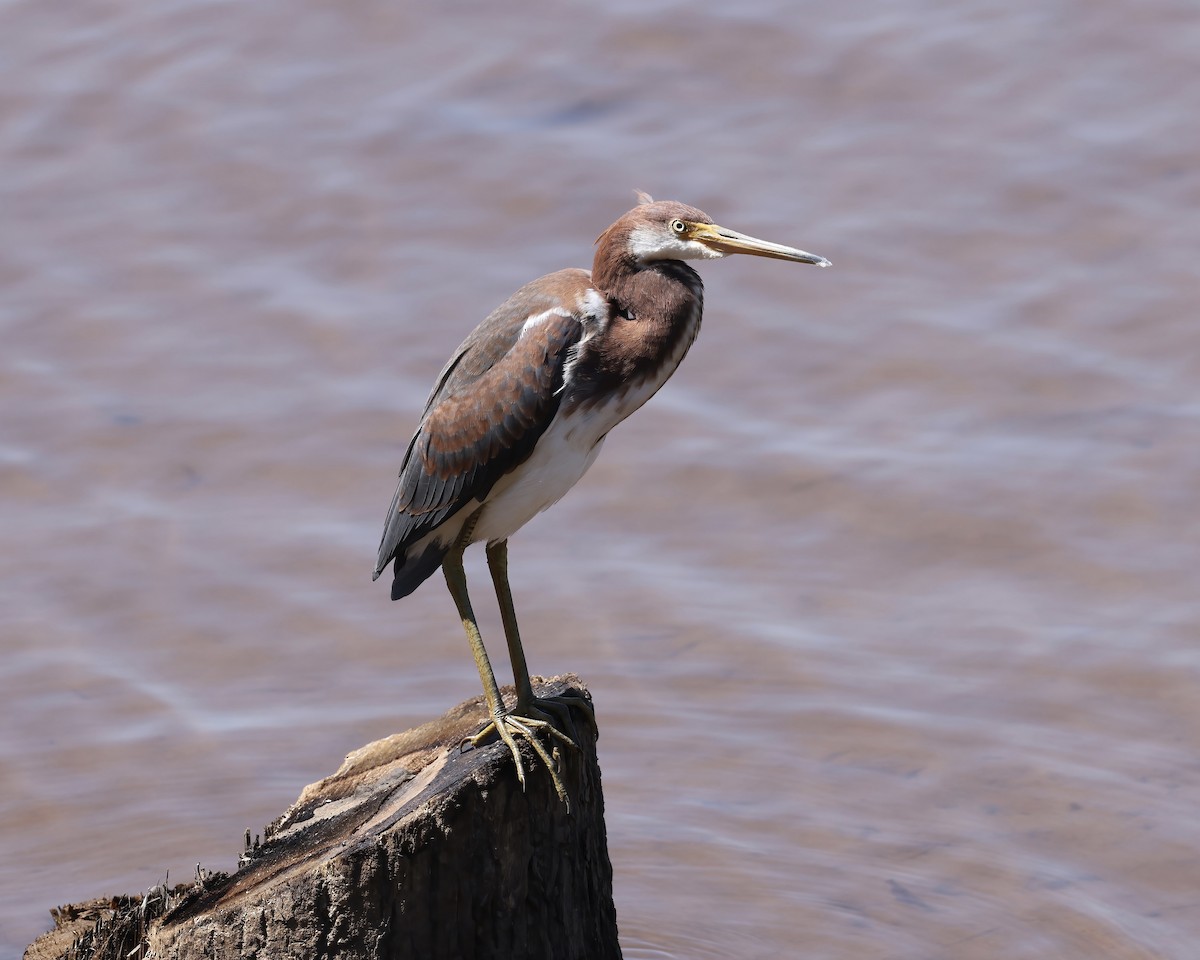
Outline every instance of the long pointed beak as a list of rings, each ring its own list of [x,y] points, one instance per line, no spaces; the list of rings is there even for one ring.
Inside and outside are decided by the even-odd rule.
[[[694,223],[691,226],[691,238],[722,254],[744,254],[811,264],[823,267],[830,266],[831,262],[823,257],[794,248],[762,240],[714,224]]]

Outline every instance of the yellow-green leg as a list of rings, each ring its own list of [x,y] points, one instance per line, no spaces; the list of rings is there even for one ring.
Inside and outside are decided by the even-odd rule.
[[[472,518],[464,528],[458,539],[443,561],[443,570],[448,587],[457,607],[481,680],[488,709],[492,719],[480,733],[463,741],[476,747],[494,731],[508,747],[514,759],[519,781],[524,788],[525,782],[523,763],[514,736],[522,736],[529,742],[550,773],[557,794],[564,803],[568,802],[567,794],[557,769],[557,764],[537,737],[537,730],[544,729],[566,743],[574,745],[570,738],[560,732],[546,718],[522,716],[519,710],[506,711],[470,602],[463,565],[463,554],[476,520]]]
[[[552,716],[557,719],[559,730],[575,730],[570,708],[575,706],[584,712],[593,728],[596,727],[593,707],[586,698],[571,696],[537,698],[533,691],[520,637],[508,575],[507,540],[487,544],[486,553],[488,565],[493,582],[504,628],[517,696],[516,713],[550,720]]]

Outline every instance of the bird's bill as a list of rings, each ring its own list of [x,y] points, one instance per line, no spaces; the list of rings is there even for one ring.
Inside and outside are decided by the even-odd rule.
[[[823,267],[831,265],[829,259],[794,248],[758,239],[714,224],[691,223],[690,238],[722,254],[744,254],[811,264]]]

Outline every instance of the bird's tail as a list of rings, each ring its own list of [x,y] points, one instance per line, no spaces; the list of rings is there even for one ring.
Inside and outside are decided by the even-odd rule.
[[[440,542],[435,538],[429,541],[420,552],[410,551],[396,557],[393,569],[393,581],[391,591],[391,600],[397,600],[409,595],[439,568],[450,546]],[[383,570],[376,570],[372,579],[377,579]]]

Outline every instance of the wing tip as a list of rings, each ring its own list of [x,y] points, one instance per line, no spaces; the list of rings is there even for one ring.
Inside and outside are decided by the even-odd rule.
[[[441,567],[442,562],[449,551],[449,545],[433,540],[416,556],[397,556],[391,591],[391,600],[397,600],[407,596]],[[382,570],[375,574],[376,579]]]

